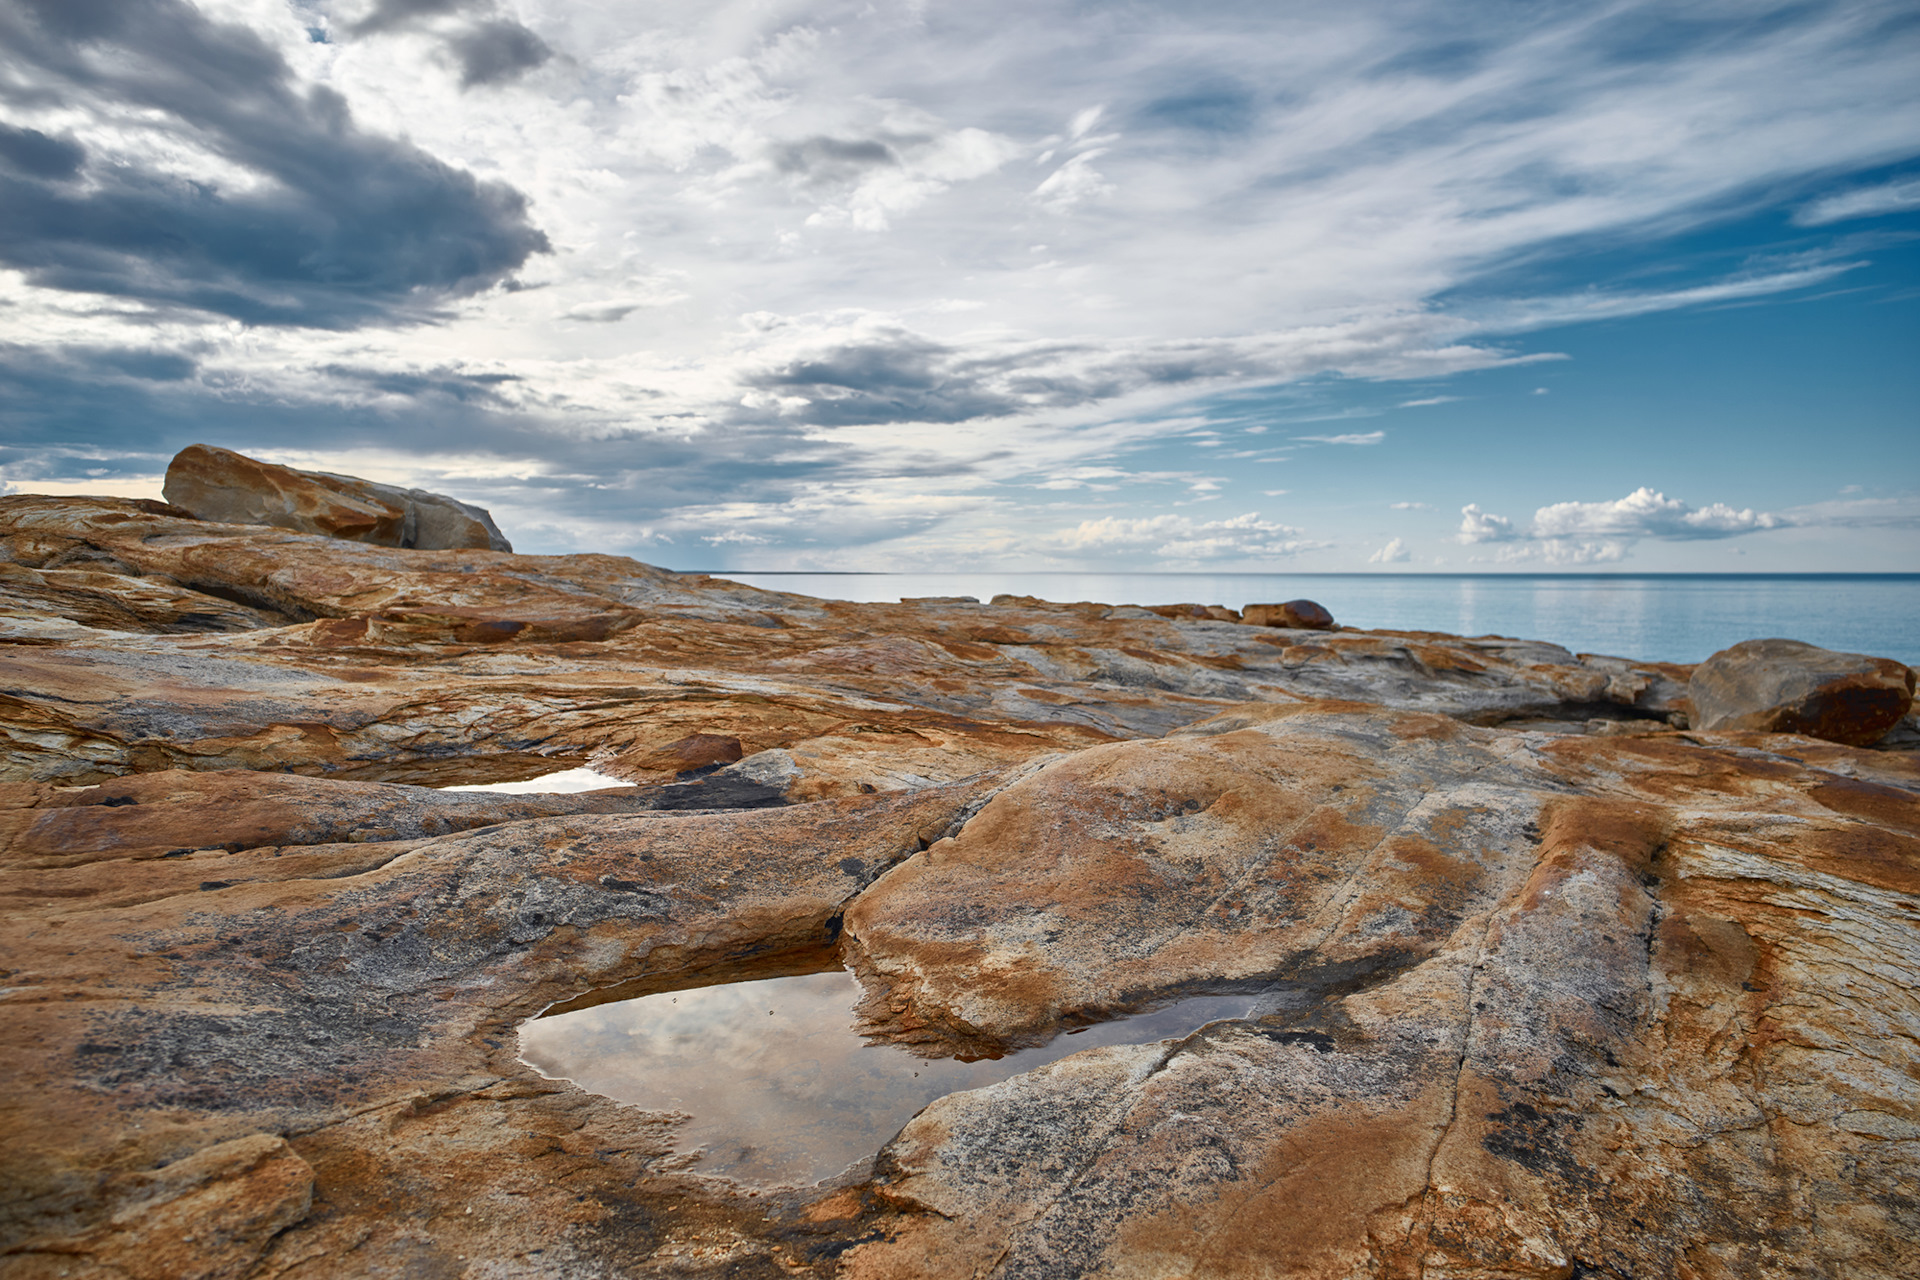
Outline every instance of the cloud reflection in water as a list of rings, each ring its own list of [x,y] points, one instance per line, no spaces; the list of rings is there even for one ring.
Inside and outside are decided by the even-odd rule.
[[[653,1110],[686,1112],[693,1118],[677,1131],[682,1150],[706,1149],[698,1170],[761,1185],[817,1182],[876,1152],[928,1103],[948,1093],[986,1086],[1098,1044],[1140,1044],[1184,1035],[1213,1020],[1247,1016],[1258,1000],[1256,995],[1199,996],[1153,1011],[1063,1034],[1048,1045],[977,1063],[920,1059],[894,1047],[870,1045],[851,1029],[859,985],[851,975],[839,971],[665,993],[532,1021],[521,1031],[521,1058],[549,1077],[566,1078],[596,1093]]]

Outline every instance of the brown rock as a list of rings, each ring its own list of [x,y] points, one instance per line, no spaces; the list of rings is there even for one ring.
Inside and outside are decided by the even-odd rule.
[[[168,467],[164,490],[167,500],[200,519],[224,523],[264,525],[385,546],[427,549],[487,549],[510,552],[511,547],[485,510],[441,495],[322,472],[309,472],[259,461],[226,449],[194,444],[178,453]]]
[[[1310,600],[1301,599],[1278,604],[1249,604],[1241,610],[1240,620],[1248,625],[1317,630],[1331,630],[1335,624],[1333,617],[1324,607]]]
[[[1695,669],[1688,688],[1693,708],[1691,726],[1702,730],[1750,730],[1775,733],[1793,733],[1855,745],[1867,745],[1880,739],[1898,724],[1913,705],[1915,674],[1903,664],[1887,659],[1831,651],[1793,640],[1768,639],[1743,642],[1714,655]]]
[[[696,732],[646,752],[622,758],[622,763],[639,770],[681,773],[739,761],[745,753],[740,739],[734,736]]]
[[[0,746],[0,992],[11,1038],[0,1090],[0,1272],[29,1276],[669,1275],[1298,1277],[1903,1278],[1920,1272],[1911,1174],[1920,1140],[1920,1024],[1910,976],[1920,964],[1920,754],[1742,732],[1587,734],[1591,722],[1656,729],[1683,708],[1691,670],[1494,637],[1207,625],[1094,603],[860,604],[811,600],[610,558],[402,549],[190,518],[163,503],[0,497]],[[645,993],[830,967],[844,957],[866,982],[868,1029],[914,1050],[991,1054],[1186,995],[1241,992],[1253,1007],[1177,1039],[1094,1050],[931,1105],[864,1167],[825,1187],[751,1190],[689,1173],[673,1116],[614,1105],[518,1061],[520,1019]],[[445,793],[401,783],[509,780],[587,761],[650,759],[649,785],[564,796]],[[183,630],[193,612],[216,612],[224,629]]]

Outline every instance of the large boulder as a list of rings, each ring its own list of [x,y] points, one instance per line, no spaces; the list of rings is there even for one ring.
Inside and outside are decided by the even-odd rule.
[[[1241,621],[1250,625],[1278,627],[1294,629],[1328,630],[1336,626],[1332,614],[1318,603],[1307,599],[1298,599],[1278,604],[1249,604],[1241,611]]]
[[[1692,727],[1699,729],[1795,733],[1852,745],[1865,745],[1878,741],[1901,721],[1913,704],[1915,672],[1895,660],[1833,651],[1785,638],[1746,641],[1715,654],[1695,669],[1688,688],[1693,705]]]
[[[203,520],[239,524],[259,524],[385,546],[438,550],[467,549],[513,550],[486,510],[440,494],[382,484],[350,476],[306,471],[264,462],[226,449],[196,443],[178,453],[169,466],[163,491],[168,501]]]

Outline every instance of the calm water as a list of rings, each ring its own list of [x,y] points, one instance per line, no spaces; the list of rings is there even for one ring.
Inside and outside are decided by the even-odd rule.
[[[980,1088],[1096,1045],[1146,1043],[1187,1034],[1212,1020],[1246,1016],[1261,1002],[1259,995],[1198,996],[1158,1010],[1069,1032],[1047,1045],[976,1063],[921,1059],[895,1047],[870,1045],[852,1030],[852,1010],[860,991],[852,975],[837,971],[665,993],[531,1021],[521,1029],[521,1058],[549,1077],[570,1079],[593,1092],[655,1110],[684,1111],[693,1118],[676,1132],[680,1150],[705,1149],[697,1170],[760,1185],[809,1184],[834,1175],[877,1151],[926,1104],[951,1092]]]
[[[1920,575],[1665,575],[1117,574],[1033,573],[846,574],[729,572],[720,576],[765,588],[851,601],[889,601],[912,596],[1021,594],[1059,601],[1091,600],[1144,605],[1189,602],[1236,607],[1306,597],[1326,605],[1343,624],[1365,627],[1500,635],[1552,641],[1573,650],[1660,661],[1693,662],[1746,638],[1781,637],[1920,664]]]

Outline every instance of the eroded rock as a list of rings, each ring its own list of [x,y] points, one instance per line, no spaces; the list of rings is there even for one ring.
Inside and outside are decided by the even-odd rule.
[[[1250,625],[1310,630],[1330,630],[1336,623],[1330,612],[1316,602],[1304,598],[1277,604],[1249,604],[1241,610],[1241,620]]]
[[[386,546],[434,550],[481,549],[510,552],[511,546],[484,509],[441,495],[330,473],[305,471],[268,463],[217,446],[191,445],[177,454],[168,467],[163,492],[167,500],[199,519],[223,523],[261,525]]]
[[[1756,730],[1684,730],[1692,670],[1494,637],[1240,625],[1205,607],[1130,608],[1032,599],[871,606],[812,600],[603,557],[411,550],[193,518],[160,502],[1,497],[0,781],[0,993],[13,1039],[0,1091],[0,1268],[10,1275],[1079,1277],[1906,1277],[1920,1270],[1911,1170],[1920,1158],[1920,754]],[[1120,1012],[1225,989],[1259,994],[1253,1011],[1176,1041],[1094,1050],[929,1107],[878,1154],[831,1186],[754,1191],[692,1174],[672,1116],[616,1106],[519,1063],[514,1029],[522,1017],[718,981],[814,971],[846,961],[864,981],[867,1030],[916,1052],[1000,1053]],[[640,785],[573,795],[451,793],[405,784],[497,781],[590,762]]]
[[[1713,655],[1694,669],[1689,686],[1695,727],[1799,734],[1856,745],[1873,744],[1898,725],[1913,705],[1915,673],[1895,660],[1832,651],[1789,639],[1764,639],[1743,642]]]

